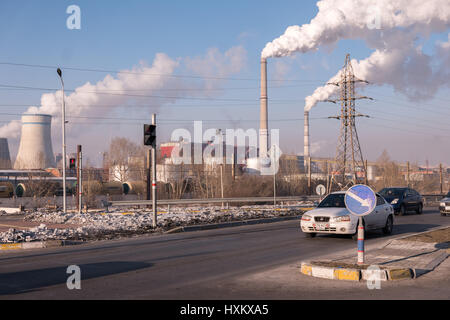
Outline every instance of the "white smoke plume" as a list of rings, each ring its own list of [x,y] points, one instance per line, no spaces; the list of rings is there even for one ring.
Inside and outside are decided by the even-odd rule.
[[[309,24],[289,27],[282,36],[267,44],[262,53],[262,58],[289,56],[297,52],[303,53],[315,50],[322,46],[332,46],[342,39],[361,39],[365,41],[366,45],[375,51],[367,58],[360,61],[353,60],[352,64],[356,76],[377,85],[387,84],[406,95],[412,99],[426,99],[432,97],[439,88],[450,84],[449,69],[449,42],[435,44],[434,55],[426,54],[422,49],[421,39],[427,38],[434,33],[447,32],[450,25],[450,2],[446,0],[394,0],[322,0],[317,3],[319,10],[317,15]],[[309,111],[318,101],[327,99],[336,92],[337,86],[324,86],[316,89],[312,95],[306,98],[305,110]],[[330,80],[331,83],[336,81],[339,74]]]
[[[151,66],[148,66],[143,62],[129,70],[120,71],[115,77],[108,74],[105,78],[95,84],[87,83],[77,88],[69,94],[65,93],[66,116],[83,116],[77,122],[89,121],[89,117],[101,116],[105,117],[122,108],[127,108],[128,114],[133,114],[136,119],[143,108],[133,108],[133,103],[140,104],[147,104],[153,107],[158,107],[168,103],[176,102],[179,98],[194,97],[209,97],[217,92],[211,93],[211,89],[217,89],[224,81],[220,79],[209,79],[208,76],[220,74],[221,77],[226,77],[236,73],[245,65],[246,57],[246,51],[241,47],[234,47],[223,53],[216,49],[209,49],[205,56],[199,56],[194,59],[188,58],[173,59],[163,53],[157,53]],[[62,91],[42,94],[39,108],[31,105],[25,113],[33,113],[48,114],[54,117],[61,117],[61,107]],[[13,121],[0,128],[0,136],[10,138],[17,138],[20,133],[21,125],[20,121]],[[177,77],[175,72],[180,69],[189,71],[194,78]],[[69,122],[68,130],[76,129]]]

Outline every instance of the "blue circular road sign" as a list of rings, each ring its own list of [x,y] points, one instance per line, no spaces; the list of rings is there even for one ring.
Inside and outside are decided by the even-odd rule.
[[[376,203],[376,196],[374,191],[369,187],[365,185],[355,185],[350,188],[346,193],[344,199],[346,207],[352,215],[360,216],[364,216],[369,214],[375,209]]]

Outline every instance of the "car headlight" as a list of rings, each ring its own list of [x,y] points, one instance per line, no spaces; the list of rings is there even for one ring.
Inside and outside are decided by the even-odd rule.
[[[396,199],[392,200],[391,203],[392,204],[397,204],[399,200],[397,197]]]
[[[308,215],[304,214],[301,219],[303,221],[311,221],[311,219],[312,217]]]
[[[343,216],[333,217],[332,220],[334,222],[346,222],[350,221],[350,216],[348,215]]]

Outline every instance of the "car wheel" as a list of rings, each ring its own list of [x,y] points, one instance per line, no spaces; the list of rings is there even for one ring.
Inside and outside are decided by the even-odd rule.
[[[416,211],[417,214],[422,214],[423,212],[423,205],[421,204],[419,204],[418,209]]]
[[[307,238],[312,238],[316,237],[316,233],[305,233]]]
[[[385,235],[389,235],[392,234],[393,228],[393,220],[392,216],[389,216],[386,222],[386,224],[384,228],[383,227],[383,232]]]
[[[405,205],[401,205],[400,212],[399,210],[399,215],[401,216],[405,215],[407,211],[406,210],[406,209]]]

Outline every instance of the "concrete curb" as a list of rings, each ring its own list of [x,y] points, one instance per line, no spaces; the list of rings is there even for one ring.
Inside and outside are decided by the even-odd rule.
[[[384,248],[391,244],[394,241],[402,240],[406,238],[423,234],[435,231],[440,230],[446,229],[450,227],[449,225],[445,226],[442,226],[434,228],[432,228],[426,231],[420,232],[402,236],[400,237],[388,240],[385,244],[380,247],[383,248]]]
[[[82,241],[55,240],[49,240],[45,241],[27,242],[18,243],[14,243],[0,244],[0,252],[3,251],[21,250],[32,249],[47,248],[51,248],[71,245],[75,245],[83,243]]]
[[[279,222],[283,221],[296,220],[301,218],[301,214],[296,216],[292,216],[273,218],[267,218],[248,220],[221,223],[213,224],[202,225],[182,226],[171,229],[163,233],[168,234],[186,232],[206,230],[233,227],[258,224]]]
[[[307,275],[320,278],[339,280],[349,280],[356,281],[373,279],[375,271],[377,279],[384,281],[391,281],[409,279],[414,279],[421,275],[432,271],[449,256],[449,250],[447,249],[427,265],[425,269],[394,267],[394,266],[383,269],[375,270],[356,269],[337,267],[326,267],[309,262],[302,262],[301,267],[301,273]],[[441,226],[422,232],[411,234],[388,240],[385,244],[380,247],[381,250],[392,244],[393,245],[397,242],[413,236],[419,235],[435,231],[449,228],[449,226]]]
[[[321,278],[335,280],[345,280],[350,281],[373,280],[375,277],[381,281],[390,281],[408,279],[413,279],[415,275],[414,271],[409,268],[399,268],[377,269],[373,270],[369,269],[362,269],[335,267],[327,267],[308,262],[301,262],[301,273],[305,275]]]

